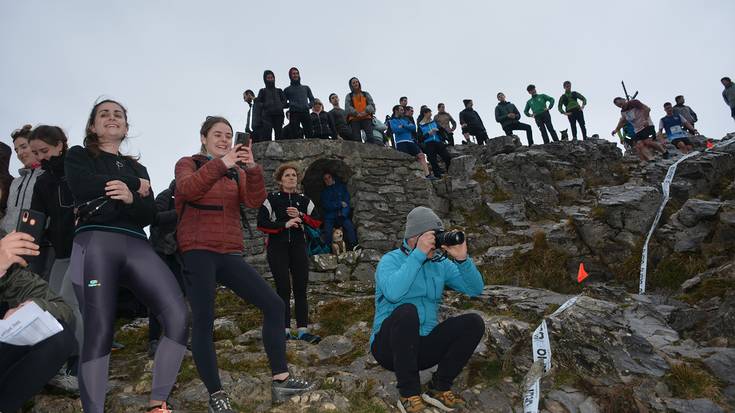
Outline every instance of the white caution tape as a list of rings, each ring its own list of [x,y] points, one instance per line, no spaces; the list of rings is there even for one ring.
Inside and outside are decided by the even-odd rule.
[[[524,413],[538,413],[538,407],[540,400],[540,379],[543,374],[549,372],[552,366],[551,359],[551,348],[546,320],[544,319],[541,323],[534,331],[532,335],[532,352],[534,363],[528,375],[537,376],[531,383],[527,385],[523,397],[524,409]],[[564,303],[548,317],[556,316],[575,304],[579,297],[578,295],[571,298]],[[542,362],[543,371],[535,372],[534,368]]]
[[[639,284],[639,294],[645,294],[646,288],[647,267],[648,249],[648,245],[662,215],[664,209],[670,197],[670,186],[672,182],[679,164],[685,160],[697,155],[701,153],[699,151],[695,151],[683,156],[670,166],[662,184],[663,197],[653,222],[643,245],[641,261]]]

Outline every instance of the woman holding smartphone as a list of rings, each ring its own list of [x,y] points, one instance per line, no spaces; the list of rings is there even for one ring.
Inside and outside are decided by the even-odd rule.
[[[79,372],[80,392],[85,413],[103,413],[118,291],[120,285],[125,285],[157,316],[163,326],[164,334],[158,346],[154,361],[151,398],[147,413],[170,413],[166,401],[174,384],[186,349],[187,335],[187,310],[183,296],[172,273],[151,247],[143,228],[154,222],[156,210],[146,168],[135,159],[120,153],[120,146],[128,132],[127,111],[120,103],[110,100],[104,100],[93,106],[87,123],[84,145],[70,148],[65,158],[65,172],[69,187],[74,197],[77,213],[70,267],[70,273],[81,309],[85,328]]]
[[[218,371],[213,337],[214,306],[217,283],[226,286],[243,299],[257,306],[263,313],[262,336],[272,375],[272,395],[274,401],[282,401],[293,395],[312,390],[314,385],[289,374],[286,358],[283,316],[284,303],[268,284],[242,257],[244,247],[240,214],[240,204],[253,209],[259,207],[266,198],[262,167],[255,163],[250,146],[233,145],[233,129],[225,117],[206,117],[200,131],[200,153],[179,159],[175,169],[176,191],[176,208],[179,219],[177,227],[177,239],[184,266],[185,285],[192,312],[192,347],[193,357],[201,378],[209,393],[209,413],[234,413],[229,397],[222,387]]]

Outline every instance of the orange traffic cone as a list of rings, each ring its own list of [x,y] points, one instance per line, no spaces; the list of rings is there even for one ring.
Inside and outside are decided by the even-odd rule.
[[[577,279],[578,283],[580,283],[585,279],[588,277],[588,273],[585,271],[584,264],[581,262],[580,262]]]

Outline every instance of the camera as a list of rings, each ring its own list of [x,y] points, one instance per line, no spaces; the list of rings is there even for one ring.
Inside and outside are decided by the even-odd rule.
[[[449,246],[458,245],[462,244],[465,240],[465,236],[464,232],[460,231],[435,231],[435,244],[436,248],[441,248],[442,245]]]

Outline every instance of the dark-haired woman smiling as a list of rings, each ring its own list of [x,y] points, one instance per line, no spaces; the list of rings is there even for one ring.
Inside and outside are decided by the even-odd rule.
[[[223,117],[207,117],[200,130],[201,153],[179,159],[175,169],[176,191],[176,207],[179,220],[177,227],[177,239],[184,265],[185,285],[192,312],[192,352],[199,374],[209,393],[209,413],[234,413],[229,397],[223,389],[219,376],[213,338],[214,305],[217,283],[229,288],[240,297],[258,307],[263,313],[262,337],[273,377],[272,394],[274,401],[282,401],[291,396],[314,388],[313,384],[292,377],[287,369],[284,330],[284,303],[268,284],[242,257],[244,247],[240,217],[240,203],[250,208],[258,208],[266,198],[263,169],[254,162],[250,146],[232,145],[233,131],[229,122]]]
[[[121,104],[111,100],[104,100],[93,107],[87,123],[84,145],[70,148],[66,156],[65,169],[69,187],[74,197],[77,211],[77,221],[70,266],[70,272],[82,313],[85,330],[79,372],[80,392],[85,413],[103,413],[118,289],[120,285],[126,285],[159,318],[164,329],[164,335],[159,344],[154,361],[151,399],[147,412],[158,413],[170,412],[166,400],[175,382],[186,347],[187,333],[187,310],[182,294],[172,273],[150,246],[143,228],[155,220],[156,210],[147,171],[136,159],[119,154],[120,146],[128,131],[127,112]]]

